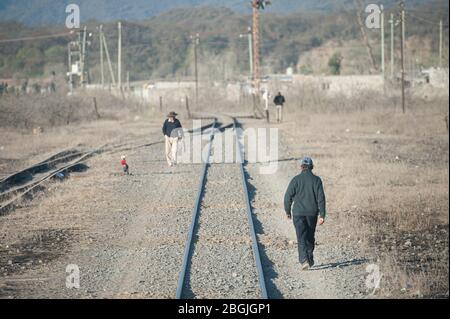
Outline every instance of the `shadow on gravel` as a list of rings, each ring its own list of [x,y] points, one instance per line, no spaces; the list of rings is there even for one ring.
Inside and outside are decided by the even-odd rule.
[[[274,283],[274,279],[278,278],[278,273],[274,269],[274,264],[267,255],[265,251],[266,251],[265,246],[259,242],[258,243],[259,251],[264,274],[267,293],[269,299],[283,299],[284,297],[278,289]],[[245,168],[248,162],[244,162],[244,169],[245,177],[247,182],[248,194],[250,202],[252,203],[255,197],[256,189],[251,182],[252,178],[250,177],[248,172]],[[252,214],[252,216],[256,234],[259,235],[264,235],[264,228],[261,222],[256,218],[255,214]],[[252,206],[252,212],[254,209]]]
[[[369,262],[369,260],[367,259],[351,259],[353,260],[339,262],[331,263],[315,266],[309,270],[311,270],[311,271],[328,269],[335,268],[342,268],[350,266],[359,265]]]
[[[211,128],[213,125],[213,123],[212,123],[205,125],[201,127],[198,129],[191,129],[187,130],[188,133],[193,134],[197,134],[201,133],[206,130]],[[218,127],[220,123],[218,121],[217,123]],[[197,119],[198,121],[198,118]]]
[[[248,165],[267,164],[273,163],[288,162],[297,162],[301,160],[303,158],[299,158],[291,157],[292,158],[277,159],[277,160],[261,162],[256,162],[248,163]]]
[[[177,172],[173,171],[175,172],[152,172],[147,175],[173,175],[184,174],[188,174],[192,172],[188,171],[175,171]]]
[[[114,152],[121,152],[134,150],[142,148],[144,148],[160,144],[164,144],[164,142],[163,141],[159,141],[157,142],[149,143],[137,146],[120,148],[114,150]]]

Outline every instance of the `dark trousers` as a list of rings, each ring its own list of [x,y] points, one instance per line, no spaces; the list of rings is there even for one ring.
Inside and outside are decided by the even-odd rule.
[[[315,246],[315,233],[318,217],[316,216],[294,216],[293,220],[297,236],[299,260],[302,265],[306,262],[313,266],[314,262],[313,254]]]

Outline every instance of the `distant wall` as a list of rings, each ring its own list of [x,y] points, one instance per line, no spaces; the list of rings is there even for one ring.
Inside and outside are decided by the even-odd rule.
[[[332,95],[337,94],[343,94],[350,96],[358,92],[367,90],[378,91],[382,91],[384,86],[384,81],[382,75],[364,75],[356,76],[352,75],[342,76],[314,76],[294,75],[293,85],[297,86],[306,85],[315,89],[320,90]]]

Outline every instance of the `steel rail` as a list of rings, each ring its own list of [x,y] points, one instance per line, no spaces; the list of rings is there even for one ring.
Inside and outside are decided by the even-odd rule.
[[[196,199],[193,211],[191,224],[190,226],[186,244],[183,259],[181,270],[179,274],[178,284],[176,292],[176,299],[181,299],[185,282],[187,269],[190,258],[193,239],[195,227],[196,226],[200,209],[201,201],[203,195],[207,172],[208,168],[210,165],[209,159],[211,154],[212,144],[214,138],[217,120],[216,118],[213,123],[211,133],[209,137],[208,146],[208,150],[201,175]]]
[[[62,167],[52,171],[34,183],[30,184],[28,188],[23,192],[19,194],[15,197],[0,206],[0,216],[1,216],[10,210],[15,206],[15,202],[19,199],[30,193],[32,191],[51,178],[55,176],[59,173],[63,172],[72,168],[78,165],[84,161],[91,157],[95,154],[100,152],[106,145],[106,144],[98,148],[82,155],[81,157]]]
[[[12,182],[16,179],[20,178],[21,175],[29,174],[33,174],[50,166],[55,165],[69,158],[69,160],[77,156],[81,156],[85,154],[74,149],[69,149],[57,153],[45,160],[16,172],[9,174],[5,177],[0,180],[0,189],[5,188],[7,183]]]
[[[163,141],[150,142],[151,143],[128,146],[129,147],[124,149],[129,143],[116,144],[116,145],[108,143],[104,144],[96,149],[89,151],[78,151],[74,149],[70,149],[59,152],[55,154],[43,161],[21,170],[8,175],[0,180],[0,216],[14,207],[14,202],[28,194],[39,186],[44,182],[61,172],[68,170],[78,165],[85,160],[96,154],[114,152],[119,152],[126,150],[152,146],[163,143]],[[33,176],[39,174],[46,170],[37,180],[27,182],[21,185],[15,186],[10,186],[13,182],[21,176],[28,175]],[[56,167],[56,165],[72,160],[77,157],[79,158],[61,167]],[[123,149],[116,149],[121,146]]]
[[[241,146],[236,128],[237,126],[237,120],[233,116],[233,128],[235,133],[237,149],[237,160],[239,164],[246,203],[247,211],[248,222],[250,226],[250,230],[252,241],[252,248],[255,262],[257,270],[260,289],[262,299],[268,299],[268,295],[266,287],[265,278],[262,266],[258,243],[254,224],[253,219],[253,210],[250,201],[248,189],[246,176],[244,166],[244,160],[243,155],[241,151]]]
[[[237,122],[236,118],[228,115],[225,115],[233,120],[234,137],[236,138],[237,151],[236,158],[240,168],[241,177],[246,205],[247,215],[252,242],[252,249],[259,282],[260,291],[262,299],[268,299],[268,295],[265,280],[259,249],[253,218],[253,212],[250,201],[249,194],[244,166],[244,160],[237,130]],[[217,119],[214,121],[212,133],[209,138],[208,155],[204,165],[199,184],[197,196],[193,210],[193,214],[186,244],[183,259],[181,270],[179,276],[176,294],[176,299],[181,299],[185,283],[188,264],[191,257],[194,232],[197,225],[201,202],[205,187],[208,168],[210,166],[209,159],[211,153],[212,141],[213,141],[216,127]]]

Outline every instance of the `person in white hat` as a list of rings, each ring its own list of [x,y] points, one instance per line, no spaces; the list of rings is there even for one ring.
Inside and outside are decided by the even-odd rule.
[[[176,117],[178,114],[174,112],[170,112],[167,116],[168,118],[163,125],[162,131],[165,137],[165,153],[167,162],[170,167],[177,164],[178,142],[183,136],[182,127],[181,123]]]

